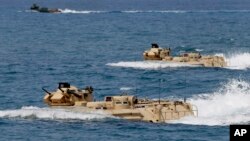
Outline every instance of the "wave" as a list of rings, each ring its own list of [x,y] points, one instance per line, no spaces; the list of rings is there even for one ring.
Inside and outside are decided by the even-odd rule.
[[[0,118],[16,118],[33,119],[37,119],[56,120],[93,120],[100,119],[111,118],[112,116],[105,114],[100,111],[90,112],[76,112],[64,109],[46,108],[42,108],[31,106],[25,106],[20,109],[8,110],[0,110]]]
[[[250,13],[250,10],[189,10],[191,11],[187,10],[131,10],[115,11],[91,10],[81,10],[65,9],[59,9],[62,13],[66,13],[81,14],[85,14],[102,13],[132,13],[130,14],[137,13],[172,13],[176,14],[189,13]]]
[[[207,94],[203,94],[190,98],[189,102],[197,106],[198,108],[198,117],[187,117],[180,120],[177,120],[170,123],[174,123],[190,124],[197,125],[207,125],[211,126],[218,125],[223,126],[233,124],[244,124],[250,123],[250,83],[240,80],[232,79],[227,83],[222,86],[222,88],[217,91],[213,93]]]
[[[116,67],[134,68],[137,69],[151,69],[155,70],[164,68],[175,67],[196,67],[199,65],[192,65],[181,63],[172,63],[161,61],[137,61],[129,62],[125,62],[121,61],[123,62],[113,63],[108,63],[105,65]]]
[[[121,87],[120,90],[123,91],[127,91],[133,89],[132,87]]]
[[[229,56],[231,57],[225,57],[226,59],[226,63],[227,61],[228,67],[226,68],[231,69],[236,69],[241,70],[250,68],[250,53],[239,53],[237,54],[233,54]]]

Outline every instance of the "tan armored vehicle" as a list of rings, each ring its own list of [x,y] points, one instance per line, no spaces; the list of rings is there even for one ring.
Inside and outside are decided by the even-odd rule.
[[[225,60],[223,57],[215,56],[203,56],[199,54],[201,53],[184,53],[179,56],[171,56],[171,49],[169,48],[161,48],[156,44],[152,44],[152,45],[151,49],[145,51],[143,54],[145,60],[160,60],[168,62],[177,63],[184,63],[192,65],[200,65],[206,67],[226,67],[226,65],[227,65]]]
[[[72,107],[71,109],[75,108],[90,111],[101,110],[105,113],[126,119],[135,120],[139,120],[151,122],[166,122],[172,120],[176,120],[186,116],[198,116],[198,112],[196,107],[184,101],[155,100],[143,99],[139,99],[135,96],[128,95],[110,96],[106,96],[103,101],[93,101],[93,95],[92,97],[93,87],[87,87],[83,90],[78,89],[75,87],[67,83],[59,83],[59,86],[56,92],[49,92],[44,89],[46,93],[44,98],[44,102],[51,106],[58,106],[67,108]]]

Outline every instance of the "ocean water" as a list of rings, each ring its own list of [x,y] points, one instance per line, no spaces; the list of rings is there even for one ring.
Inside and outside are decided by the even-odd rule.
[[[156,0],[60,0],[0,0],[0,120],[1,140],[107,140],[112,141],[145,140],[192,141],[229,140],[229,124],[250,124],[250,25],[250,2],[246,0]],[[95,100],[102,100],[104,96],[119,94],[125,92],[141,97],[158,98],[159,94],[165,99],[176,99],[181,100],[185,97],[192,103],[198,107],[199,114],[197,118],[189,117],[176,121],[158,124],[143,122],[128,121],[99,112],[85,113],[78,113],[60,109],[51,109],[42,102],[44,93],[40,88],[44,86],[51,91],[57,87],[57,83],[63,81],[82,88],[89,85],[94,86]],[[162,62],[148,61],[143,61],[142,52],[150,47],[152,43],[157,43],[163,47],[171,47],[175,55],[185,51],[199,51],[203,54],[224,56],[229,64],[226,68],[206,68]],[[63,12],[59,14],[50,14],[33,12],[28,9],[33,3],[53,8],[60,8]]]

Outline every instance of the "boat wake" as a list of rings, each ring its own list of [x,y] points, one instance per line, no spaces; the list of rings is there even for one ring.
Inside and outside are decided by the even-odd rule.
[[[191,13],[250,13],[250,10],[199,10],[195,11],[189,10],[191,11],[183,10],[128,10],[114,11],[96,10],[77,10],[71,9],[65,8],[67,9],[59,9],[61,12],[62,13],[82,14],[89,14],[106,13],[126,13],[130,14],[137,13],[172,13],[176,14]],[[26,10],[26,12],[31,12],[31,10]]]
[[[228,67],[226,68],[231,69],[235,69],[242,70],[250,68],[250,53],[240,53],[236,54],[233,54],[228,57],[224,57],[226,58],[226,62],[228,63]]]
[[[188,11],[176,10],[162,10],[164,11],[152,10],[145,11],[139,10],[132,10],[116,11],[102,11],[86,10],[80,11],[76,10],[66,9],[61,9],[59,10],[63,13],[67,13],[82,14],[100,13],[185,13]]]
[[[112,63],[107,63],[106,65],[114,67],[120,67],[129,68],[142,69],[155,70],[172,67],[202,67],[198,65],[192,65],[181,63],[172,63],[161,61],[130,61],[132,62],[120,61],[122,62]],[[215,54],[215,56],[219,56],[224,57],[227,63],[227,67],[224,68],[228,69],[236,70],[242,70],[249,69],[250,67],[250,53],[243,53],[233,54],[229,56],[225,56],[225,55],[221,53],[222,54]]]
[[[170,123],[177,123],[197,125],[204,125],[213,126],[215,125],[224,126],[232,124],[249,124],[250,122],[250,83],[249,83],[245,81],[232,79],[228,83],[223,85],[223,87],[216,92],[209,94],[202,94],[194,97],[189,100],[189,102],[197,106],[198,108],[198,117],[187,117],[180,120],[177,120]]]
[[[66,13],[79,14],[89,14],[102,13],[108,13],[108,11],[99,11],[85,10],[81,11],[68,9],[59,9],[62,13]]]
[[[28,106],[26,107],[22,107],[21,109],[7,110],[0,110],[0,118],[15,118],[32,119],[36,119],[55,120],[98,120],[108,118],[113,118],[113,117],[104,113],[100,111],[90,112],[75,112],[68,110],[64,109],[46,108],[41,108],[32,106]]]
[[[105,65],[116,67],[133,68],[137,69],[141,69],[156,70],[164,68],[175,67],[199,67],[198,65],[194,66],[196,65],[192,65],[181,63],[172,63],[161,61],[140,61],[126,62],[120,61],[122,62],[114,63],[109,63]]]

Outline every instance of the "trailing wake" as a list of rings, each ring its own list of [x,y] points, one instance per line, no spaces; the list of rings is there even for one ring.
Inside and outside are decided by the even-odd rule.
[[[250,13],[250,10],[122,10],[114,11],[96,10],[77,10],[71,9],[65,8],[67,9],[59,9],[61,12],[62,13],[82,14],[89,14],[106,13],[126,13],[130,14],[139,13],[171,13],[176,14],[193,13]]]
[[[112,116],[107,115],[101,112],[74,112],[69,110],[61,109],[46,108],[42,108],[31,106],[27,106],[29,107],[22,107],[21,109],[7,110],[1,110],[0,113],[0,118],[18,118],[33,119],[37,119],[56,120],[89,120],[100,119],[111,118]]]
[[[161,61],[140,61],[126,62],[120,61],[122,62],[114,63],[109,63],[105,65],[116,67],[123,67],[128,68],[143,69],[156,70],[164,68],[175,67],[197,67],[197,66],[181,63],[172,63]]]
[[[207,125],[211,126],[216,125],[226,125],[235,124],[250,123],[250,83],[245,81],[232,79],[234,80],[231,80],[220,89],[216,92],[208,94],[202,94],[194,97],[189,100],[189,102],[197,106],[198,107],[199,115],[197,118],[193,117],[189,117],[181,119],[182,120],[175,121],[172,123],[194,124],[195,125]]]
[[[66,13],[79,14],[86,14],[99,13],[108,13],[108,11],[99,11],[85,10],[81,11],[68,9],[60,9],[61,13]]]
[[[113,63],[107,63],[106,65],[114,67],[135,68],[133,69],[144,69],[155,70],[172,67],[201,67],[197,65],[191,65],[183,63],[172,63],[161,61],[133,61],[129,62],[123,61],[119,61],[121,62]],[[228,66],[224,68],[235,70],[242,70],[249,69],[250,67],[250,53],[246,52],[247,53],[242,53],[234,54],[227,56],[226,56],[223,54],[215,54],[215,56],[220,56],[225,58],[227,65]]]

